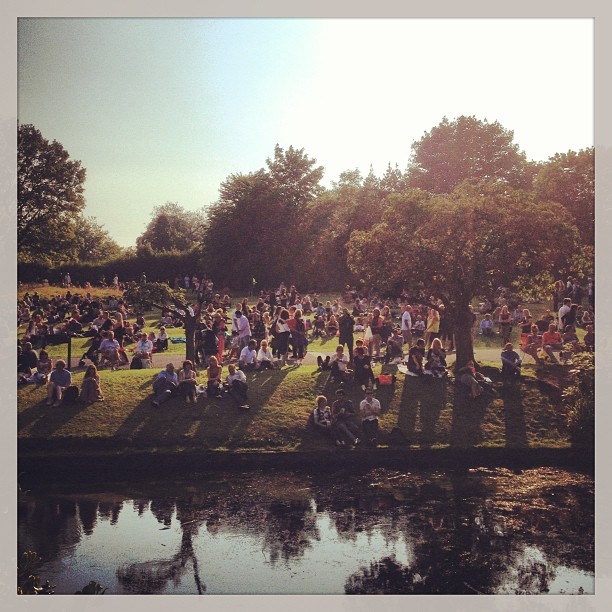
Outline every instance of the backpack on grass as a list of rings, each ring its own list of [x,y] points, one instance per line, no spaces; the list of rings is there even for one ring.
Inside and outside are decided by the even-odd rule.
[[[79,391],[78,387],[74,385],[69,385],[65,390],[63,394],[63,402],[74,402],[78,400],[79,395]]]

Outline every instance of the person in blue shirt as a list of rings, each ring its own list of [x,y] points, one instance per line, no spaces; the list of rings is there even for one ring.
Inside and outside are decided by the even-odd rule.
[[[492,319],[490,314],[487,313],[483,319],[480,326],[480,334],[482,335],[489,336],[493,335],[494,331],[494,323]]]
[[[176,392],[178,388],[178,377],[173,363],[168,363],[165,369],[160,372],[153,383],[153,391],[156,395],[155,399],[151,402],[154,406],[158,406],[172,397]]]
[[[47,394],[48,398],[46,404],[55,407],[59,406],[61,403],[65,389],[71,385],[72,380],[70,371],[66,369],[66,362],[60,359],[61,360],[56,361],[54,370],[50,373],[49,382],[47,388]]]

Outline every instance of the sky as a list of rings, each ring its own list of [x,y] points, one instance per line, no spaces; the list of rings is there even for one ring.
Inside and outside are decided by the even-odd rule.
[[[411,145],[443,120],[465,115],[502,123],[530,160],[544,161],[554,154],[593,146],[593,19],[306,19],[26,18],[18,22],[18,123],[35,125],[49,141],[56,140],[87,169],[85,216],[94,216],[121,246],[133,246],[149,221],[154,207],[173,201],[192,212],[217,201],[219,185],[232,173],[258,171],[274,153],[274,146],[301,148],[325,168],[324,186],[330,186],[344,170],[359,169],[364,176],[371,170],[381,177],[389,164],[405,169],[410,159]]]

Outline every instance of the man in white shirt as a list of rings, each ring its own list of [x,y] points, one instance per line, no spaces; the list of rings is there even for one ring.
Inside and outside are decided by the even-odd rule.
[[[251,338],[251,333],[250,324],[248,318],[238,309],[235,314],[236,315],[235,324],[239,339],[239,348],[243,348],[247,346]]]
[[[362,424],[364,431],[366,440],[375,446],[377,445],[378,431],[378,416],[381,412],[381,404],[374,396],[373,390],[371,388],[367,388],[365,394],[365,399],[360,402],[360,411],[362,418]]]
[[[411,315],[412,309],[411,305],[406,304],[403,309],[401,321],[401,332],[405,343],[408,349],[410,349],[412,338],[412,320]]]
[[[238,404],[241,409],[249,409],[247,394],[248,386],[245,373],[241,370],[236,369],[235,364],[228,364],[228,371],[229,373],[227,377],[226,382],[229,388],[228,390],[230,395]]]
[[[347,371],[349,361],[349,357],[345,354],[343,345],[338,345],[335,353],[331,358],[329,363],[331,368],[330,380],[340,379],[341,382],[348,378]]]
[[[563,303],[561,307],[558,312],[558,330],[562,333],[564,326],[562,318],[565,314],[571,310],[571,298],[564,298]]]
[[[256,361],[257,353],[256,348],[257,344],[255,340],[250,340],[247,346],[243,348],[240,354],[239,362],[239,366],[241,370],[249,371],[254,370],[257,364],[257,359]]]

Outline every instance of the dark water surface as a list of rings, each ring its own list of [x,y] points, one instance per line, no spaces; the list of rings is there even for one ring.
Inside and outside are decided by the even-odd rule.
[[[504,469],[477,469],[458,472],[407,472],[385,469],[370,470],[359,475],[347,472],[327,473],[323,464],[320,475],[281,471],[233,472],[194,475],[191,479],[98,485],[68,484],[33,488],[19,498],[18,551],[34,550],[44,559],[36,572],[56,585],[56,593],[73,593],[93,579],[109,588],[106,593],[199,594],[485,593],[489,594],[594,593],[594,484],[592,476],[562,469],[538,468],[517,473]]]

